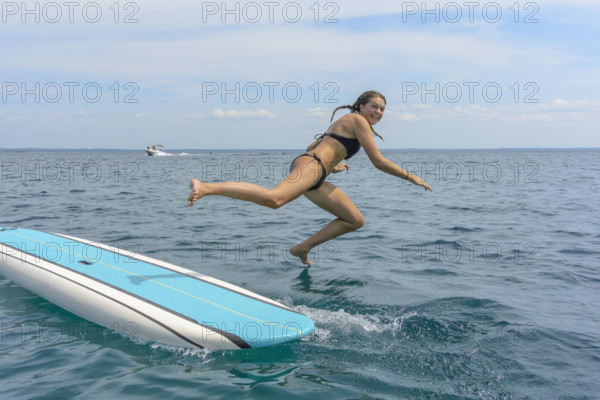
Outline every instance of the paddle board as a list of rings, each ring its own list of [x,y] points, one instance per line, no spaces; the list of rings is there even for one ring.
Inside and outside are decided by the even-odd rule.
[[[275,345],[305,337],[313,332],[314,324],[311,319],[280,303],[231,284],[176,265],[95,242],[66,235],[19,228],[0,228],[0,274],[22,287],[83,318],[108,328],[119,326],[134,327],[134,335],[151,341],[178,346],[217,349],[244,349]]]

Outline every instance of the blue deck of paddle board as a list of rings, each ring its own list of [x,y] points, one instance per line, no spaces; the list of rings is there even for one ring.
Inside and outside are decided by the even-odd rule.
[[[308,317],[259,301],[229,290],[183,275],[165,268],[127,257],[128,252],[116,253],[54,235],[33,230],[8,228],[4,231],[0,231],[0,242],[7,244],[20,250],[40,257],[108,284],[186,316],[198,322],[233,334],[243,339],[253,347],[272,345],[292,340],[308,335],[314,330],[314,323]],[[80,260],[90,261],[92,265],[81,264]]]

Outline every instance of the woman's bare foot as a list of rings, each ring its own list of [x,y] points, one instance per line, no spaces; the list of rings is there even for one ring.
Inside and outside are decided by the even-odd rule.
[[[188,206],[192,206],[197,200],[204,196],[204,192],[203,188],[205,184],[202,182],[195,179],[191,179],[190,184],[191,193],[190,194],[188,198]]]
[[[289,250],[292,255],[297,257],[300,258],[301,262],[306,265],[311,266],[311,263],[308,257],[308,251],[303,251],[303,250],[300,245],[292,246]]]

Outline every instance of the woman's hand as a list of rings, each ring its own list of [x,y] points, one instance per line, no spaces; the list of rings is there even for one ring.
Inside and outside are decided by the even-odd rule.
[[[341,163],[337,165],[336,165],[332,171],[332,173],[337,173],[341,172],[345,170],[348,171],[349,169],[349,165],[345,163]]]
[[[421,178],[415,175],[411,174],[409,174],[407,178],[410,182],[416,185],[421,186],[425,188],[425,191],[432,191],[431,187]]]

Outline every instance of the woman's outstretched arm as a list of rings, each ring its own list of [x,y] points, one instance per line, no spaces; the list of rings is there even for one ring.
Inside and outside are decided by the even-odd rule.
[[[431,188],[424,180],[402,168],[397,165],[383,156],[376,144],[372,135],[370,126],[364,118],[357,116],[354,121],[354,127],[355,133],[359,141],[369,158],[372,164],[378,169],[388,174],[407,180],[416,185],[424,187],[427,190],[431,191]]]

